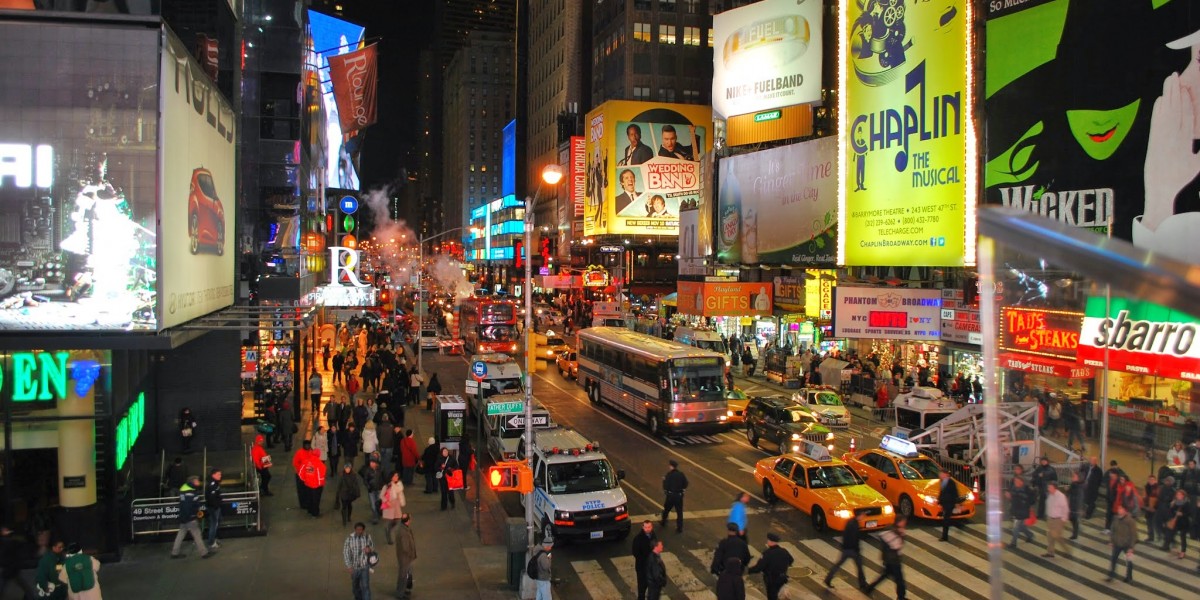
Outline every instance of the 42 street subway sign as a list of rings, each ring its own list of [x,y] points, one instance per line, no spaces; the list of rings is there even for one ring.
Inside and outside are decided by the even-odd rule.
[[[1200,383],[1200,342],[1197,338],[1200,322],[1193,316],[1147,302],[1116,298],[1112,298],[1110,310],[1106,311],[1104,297],[1092,297],[1088,299],[1077,351],[1078,361],[1089,366],[1104,366],[1105,352],[1107,348],[1110,368],[1125,372],[1146,374],[1172,379],[1183,379]]]

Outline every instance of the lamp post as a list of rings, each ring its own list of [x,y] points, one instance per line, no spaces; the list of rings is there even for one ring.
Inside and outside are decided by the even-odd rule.
[[[532,449],[533,445],[532,392],[532,371],[535,364],[533,345],[531,341],[532,323],[532,275],[531,260],[525,260],[524,292],[525,296],[525,318],[524,327],[526,366],[525,372],[524,425],[525,448]],[[535,192],[534,196],[526,201],[524,216],[525,247],[528,248],[532,240],[534,228],[533,211],[542,189],[542,182],[554,187],[563,179],[563,169],[556,164],[549,164],[542,170],[542,181]],[[525,494],[525,516],[527,531],[527,548],[532,549],[535,542],[534,508],[532,494]],[[531,472],[533,467],[533,451],[526,451],[526,460]]]

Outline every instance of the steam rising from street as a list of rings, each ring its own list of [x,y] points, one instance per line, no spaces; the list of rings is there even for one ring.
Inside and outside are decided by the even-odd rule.
[[[379,250],[378,256],[382,264],[378,266],[390,272],[393,283],[397,285],[411,285],[415,271],[418,255],[415,248],[419,239],[417,233],[402,220],[393,220],[390,211],[390,186],[364,192],[362,202],[372,215],[374,226],[372,245]],[[428,256],[431,262],[426,272],[440,287],[458,297],[466,297],[472,294],[473,286],[464,274],[461,263],[443,254]],[[460,239],[460,234],[452,234],[431,240],[432,243]],[[393,239],[395,246],[390,245]]]

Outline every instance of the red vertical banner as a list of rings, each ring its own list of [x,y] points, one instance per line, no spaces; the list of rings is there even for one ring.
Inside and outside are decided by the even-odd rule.
[[[586,141],[583,136],[571,136],[570,141],[570,190],[574,218],[582,218],[584,215],[586,195],[586,182],[587,170]]]
[[[329,57],[330,76],[342,130],[346,134],[362,129],[376,122],[377,118],[377,56],[376,45],[372,44],[358,51]]]

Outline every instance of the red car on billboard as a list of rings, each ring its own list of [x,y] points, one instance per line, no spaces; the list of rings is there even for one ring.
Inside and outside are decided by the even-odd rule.
[[[217,194],[211,172],[204,168],[195,168],[192,174],[188,202],[188,232],[191,254],[198,254],[202,246],[212,247],[217,255],[223,255],[225,240],[225,226],[223,206]]]

